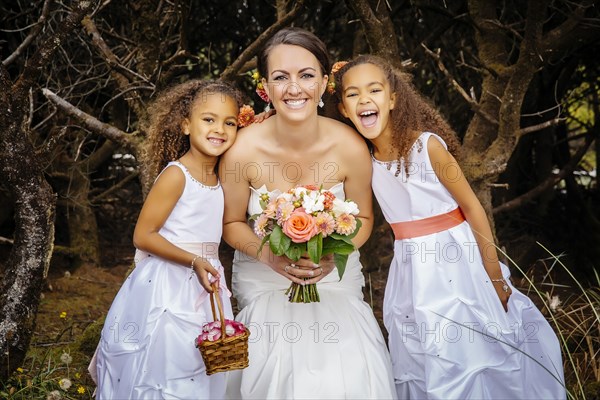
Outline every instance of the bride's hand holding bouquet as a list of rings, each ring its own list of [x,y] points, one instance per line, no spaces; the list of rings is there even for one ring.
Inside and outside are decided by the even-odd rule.
[[[354,216],[359,214],[358,206],[354,202],[337,198],[331,191],[312,185],[296,186],[283,194],[275,195],[263,193],[260,200],[263,211],[253,216],[255,233],[262,239],[259,252],[267,242],[273,255],[286,257],[292,262],[284,266],[283,271],[289,275],[303,277],[305,281],[300,284],[294,279],[287,292],[290,302],[301,302],[305,303],[319,301],[319,296],[315,282],[320,280],[319,276],[330,272],[332,258],[341,280],[343,275],[348,257],[355,249],[352,239],[357,233],[361,224],[360,220]],[[311,271],[306,259],[310,259],[317,267]],[[315,270],[319,270],[319,275],[314,276]]]

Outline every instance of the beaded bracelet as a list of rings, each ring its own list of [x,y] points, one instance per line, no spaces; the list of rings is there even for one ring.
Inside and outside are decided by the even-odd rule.
[[[199,255],[196,255],[191,262],[191,266],[190,266],[192,270],[193,272],[194,270],[195,265],[195,261],[199,258],[203,258]]]
[[[504,278],[501,278],[497,279],[491,279],[492,282],[499,282],[503,283],[502,289],[504,292],[508,292],[509,291],[509,287],[505,279]]]

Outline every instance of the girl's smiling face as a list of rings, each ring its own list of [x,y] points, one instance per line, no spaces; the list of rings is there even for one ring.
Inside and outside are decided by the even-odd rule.
[[[390,111],[394,108],[395,94],[391,92],[389,83],[384,73],[377,65],[365,63],[351,67],[343,76],[341,88],[341,97],[340,112],[352,121],[358,131],[367,139],[372,141],[383,138],[391,138]]]
[[[300,121],[316,114],[317,106],[326,87],[328,77],[322,74],[320,65],[316,57],[309,51],[299,46],[282,44],[274,47],[270,52],[268,58],[268,72],[264,83],[269,96],[279,116],[291,120]]]
[[[237,116],[239,111],[236,101],[232,98],[221,93],[201,93],[195,101],[191,113],[190,118],[185,120],[183,126],[184,133],[190,137],[190,146],[192,150],[198,151],[206,156],[213,157],[221,155],[232,145],[235,140],[237,132]]]

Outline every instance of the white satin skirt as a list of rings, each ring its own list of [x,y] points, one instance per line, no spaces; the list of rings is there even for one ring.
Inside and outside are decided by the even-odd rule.
[[[395,241],[395,256],[391,265],[384,300],[384,322],[389,334],[389,344],[399,399],[562,399],[566,397],[561,354],[558,339],[549,324],[530,299],[511,285],[512,292],[506,314],[484,268],[479,250],[468,223],[464,223],[450,230],[414,239]],[[509,281],[509,269],[501,264],[504,277]]]
[[[202,325],[213,320],[208,295],[189,268],[150,256],[136,263],[135,268],[119,290],[107,315],[95,357],[90,366],[90,374],[97,379],[96,399],[217,399],[225,397],[225,378],[222,373],[208,376],[199,350],[195,348],[195,338],[199,335]],[[221,293],[226,318],[233,318],[229,297]],[[201,246],[177,244],[197,254],[202,254]],[[215,268],[223,270],[221,264],[217,258],[207,258]],[[226,288],[224,276],[221,272],[221,288]]]
[[[358,251],[350,256],[344,276],[340,282],[336,269],[317,285],[321,301],[317,303],[303,304],[290,303],[284,293],[291,282],[275,272],[269,267],[236,251],[233,269],[232,288],[241,310],[236,319],[246,324],[250,330],[249,347],[249,367],[240,371],[227,372],[227,397],[238,399],[395,399],[395,392],[389,355],[380,330],[370,306],[363,301],[362,289],[364,283]]]

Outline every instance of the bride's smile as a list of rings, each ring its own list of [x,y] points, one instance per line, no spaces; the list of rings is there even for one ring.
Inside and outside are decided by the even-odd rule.
[[[316,110],[327,83],[327,75],[324,75],[318,61],[311,52],[299,46],[281,44],[272,48],[268,58],[268,71],[264,84],[274,107],[278,110],[278,115],[282,117],[296,122],[316,117]]]

